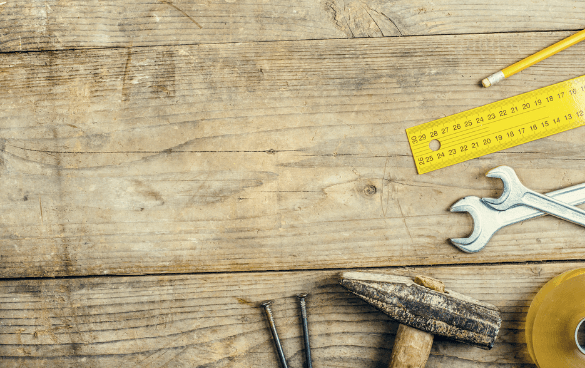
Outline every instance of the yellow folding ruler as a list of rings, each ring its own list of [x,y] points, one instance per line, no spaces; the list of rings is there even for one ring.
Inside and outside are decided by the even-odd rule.
[[[413,127],[406,130],[412,153],[414,157],[418,173],[422,174],[471,159],[512,147],[574,128],[585,125],[585,76],[573,79],[473,109]]]

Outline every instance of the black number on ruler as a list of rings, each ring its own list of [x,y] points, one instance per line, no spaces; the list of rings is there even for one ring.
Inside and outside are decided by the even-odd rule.
[[[445,127],[441,129],[441,133],[444,134],[446,134],[448,131],[448,127]]]
[[[465,121],[464,126],[467,127],[472,126],[472,122],[469,120],[467,121]]]
[[[463,145],[460,147],[460,151],[463,152],[468,150],[468,149],[467,145]]]
[[[581,117],[585,116],[584,115],[584,111],[582,110],[578,111],[576,114],[576,116]]]
[[[421,156],[418,160],[419,165],[424,165],[425,161],[424,163],[424,158],[422,157]]]
[[[497,141],[501,141],[503,139],[502,135],[496,135],[495,138]]]
[[[492,141],[488,138],[487,138],[483,140],[483,144],[486,145],[490,144],[491,142]]]
[[[499,110],[500,117],[508,115],[506,114],[508,113],[504,110],[500,111]]]
[[[571,120],[572,119],[572,115],[571,114],[567,114],[566,116],[565,114],[565,119],[567,120]]]
[[[483,122],[483,117],[479,117],[477,118],[476,119],[477,124],[478,123]]]
[[[546,98],[547,102],[552,102],[553,100],[553,96],[550,96]]]
[[[514,135],[513,131],[511,131],[507,133],[507,136],[510,138],[514,137]]]
[[[518,112],[518,108],[516,107],[511,107],[511,113],[513,113]]]
[[[577,92],[577,90],[576,89],[573,89],[569,90],[569,92],[571,95],[575,95]]]
[[[536,101],[535,99],[535,105],[537,106],[542,104],[542,103],[541,99],[537,99]]]
[[[525,103],[527,104],[522,104],[523,109],[527,109],[530,108],[530,103]]]
[[[537,124],[532,124],[534,125],[530,126],[530,129],[534,131],[535,131],[539,128],[535,125]]]
[[[478,142],[473,142],[472,144],[472,148],[478,148],[479,144],[478,146]]]
[[[450,149],[449,151],[449,155],[455,155],[456,154],[456,150],[454,149]]]
[[[492,120],[495,119],[495,114],[491,113],[493,114],[488,114],[488,120]]]
[[[541,123],[543,127],[548,127],[549,125],[550,124],[546,121],[545,121]]]
[[[437,131],[433,131],[430,133],[430,137],[434,137],[438,135],[438,132]]]
[[[445,156],[446,155],[442,152],[441,152],[437,154],[437,158],[439,158],[439,159]]]
[[[453,126],[453,130],[457,130],[461,129],[461,125],[460,124],[456,124],[454,125]]]

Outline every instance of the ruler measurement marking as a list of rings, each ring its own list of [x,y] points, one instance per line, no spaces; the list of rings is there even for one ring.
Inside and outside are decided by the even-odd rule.
[[[490,122],[480,124],[479,127],[484,127],[482,126],[492,124],[494,123],[498,123],[506,119],[518,117],[520,115],[534,112],[547,106],[542,106],[535,109],[528,111],[523,112],[510,116],[500,119],[495,120]],[[433,140],[438,140],[442,145],[442,141],[436,136],[432,136],[430,140],[425,139],[424,141],[420,141],[414,145],[414,149],[419,150],[422,146],[423,148],[427,145]],[[442,136],[448,138],[458,137],[459,133],[455,132],[451,132]],[[478,127],[477,122],[475,126],[468,127],[467,131],[474,129]],[[453,119],[451,123],[452,123],[462,119]],[[426,128],[424,134],[433,132],[432,130],[427,132]],[[418,134],[422,132],[422,130],[417,133]],[[473,117],[478,117],[478,114]]]
[[[452,144],[452,139],[454,139],[457,141],[461,139],[465,136],[470,134],[473,135],[486,133],[489,129],[486,127],[482,127],[481,129],[467,132],[464,136],[456,136],[450,137],[451,139],[445,140],[438,140],[441,146],[441,148],[447,144]],[[427,145],[423,146],[416,151],[418,152],[434,152],[429,148],[427,143]]]
[[[421,174],[528,142],[585,125],[585,76],[574,79],[512,97],[422,124],[406,130],[409,142],[419,174]],[[440,145],[437,151],[430,150],[429,143],[436,139]],[[530,117],[533,112],[539,114],[543,112],[546,116],[535,119]],[[507,126],[505,120],[513,120],[511,125]]]
[[[458,145],[464,143],[468,140],[472,139],[485,133],[492,134],[496,134],[510,130],[518,127],[524,125],[528,125],[533,124],[541,120],[547,119],[550,117],[545,117],[534,120],[530,122],[524,122],[518,125],[510,127],[507,127],[501,130],[493,132],[487,127],[477,130],[473,132],[466,132],[467,134],[459,136],[453,136],[448,140],[439,140],[441,147],[438,151],[433,151],[428,147],[422,147],[426,149],[417,149],[415,153],[420,154],[429,153],[442,151],[444,149],[448,149]],[[455,137],[455,141],[451,140]],[[502,143],[501,139],[498,143]],[[509,137],[513,139],[515,137]]]
[[[451,144],[451,145],[455,144],[455,145],[463,143],[465,143],[466,140],[471,139],[476,136],[480,136],[485,133],[489,133],[489,129],[487,127],[473,132],[469,132],[473,134],[468,135],[464,135],[460,137],[451,137],[456,139],[452,141],[445,142],[445,145]],[[443,147],[443,145],[441,142],[441,147]]]

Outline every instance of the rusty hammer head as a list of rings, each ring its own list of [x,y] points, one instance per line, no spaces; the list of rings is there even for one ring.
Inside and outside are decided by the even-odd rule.
[[[501,315],[495,306],[462,295],[452,291],[441,289],[442,283],[437,280],[425,277],[417,277],[414,282],[411,278],[390,275],[355,272],[346,272],[341,275],[341,284],[359,297],[404,325],[412,327],[434,335],[440,335],[485,349],[492,349],[501,324]]]

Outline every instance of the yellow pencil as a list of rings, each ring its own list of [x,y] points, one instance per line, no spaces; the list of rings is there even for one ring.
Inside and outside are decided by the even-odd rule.
[[[514,74],[515,74],[569,47],[585,39],[585,30],[582,30],[528,57],[482,80],[482,85],[487,88]]]

